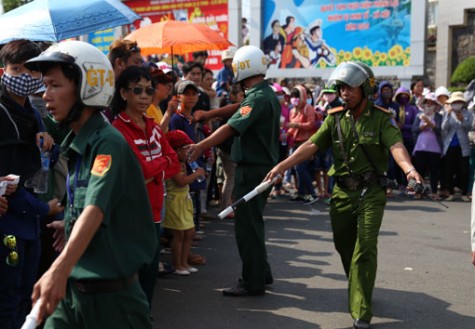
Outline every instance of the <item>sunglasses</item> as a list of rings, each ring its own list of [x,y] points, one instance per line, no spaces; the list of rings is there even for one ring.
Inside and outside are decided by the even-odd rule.
[[[16,237],[13,235],[8,235],[3,238],[3,243],[10,251],[10,252],[7,257],[6,260],[7,265],[14,266],[18,264],[19,260],[19,256],[16,248],[17,244],[16,241]]]
[[[126,88],[127,91],[132,91],[134,94],[139,95],[140,95],[145,91],[146,94],[150,96],[153,96],[155,93],[155,88],[151,87],[144,88],[142,87],[136,87],[132,88]]]
[[[137,46],[139,45],[135,45],[131,47],[128,51],[130,53],[135,52],[139,52],[142,50]]]

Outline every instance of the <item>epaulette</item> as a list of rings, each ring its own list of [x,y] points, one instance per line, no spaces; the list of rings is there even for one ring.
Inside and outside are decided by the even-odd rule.
[[[393,113],[389,110],[384,108],[377,105],[374,105],[373,103],[373,105],[375,108],[388,114],[392,114]]]
[[[340,112],[346,109],[342,106],[339,107],[333,108],[327,111],[327,114],[331,115],[332,114]]]

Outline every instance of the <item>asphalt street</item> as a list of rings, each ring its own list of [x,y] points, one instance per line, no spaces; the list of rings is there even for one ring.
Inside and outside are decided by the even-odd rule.
[[[329,206],[319,202],[311,206],[287,200],[269,200],[265,213],[268,254],[274,277],[274,283],[264,296],[239,298],[222,296],[221,290],[233,284],[239,278],[241,267],[233,233],[233,220],[205,220],[204,239],[192,251],[206,256],[207,264],[198,267],[200,272],[187,277],[171,274],[161,277],[157,282],[153,309],[154,329],[212,329],[216,328],[235,329],[247,328],[254,329],[336,329],[351,328],[352,322],[347,306],[347,283],[339,257],[333,246],[329,215]],[[372,329],[436,329],[440,328],[475,329],[475,266],[471,265],[469,236],[470,224],[470,203],[450,202],[448,210],[435,202],[427,200],[415,200],[400,196],[388,201],[379,240],[379,266],[373,300]],[[161,259],[169,260],[169,253],[164,253]],[[211,208],[210,212],[217,213],[216,209]]]

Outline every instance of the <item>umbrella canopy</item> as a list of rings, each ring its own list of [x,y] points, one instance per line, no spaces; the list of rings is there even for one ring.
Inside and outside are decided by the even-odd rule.
[[[234,45],[218,32],[205,25],[179,21],[168,20],[143,27],[126,36],[125,39],[137,42],[141,50],[141,55],[161,54],[165,53],[172,54],[184,54],[197,51],[208,50],[224,50]]]
[[[27,39],[33,41],[58,41],[113,27],[131,23],[141,18],[129,8],[118,0],[35,0],[4,14],[0,15],[0,45],[16,39]]]

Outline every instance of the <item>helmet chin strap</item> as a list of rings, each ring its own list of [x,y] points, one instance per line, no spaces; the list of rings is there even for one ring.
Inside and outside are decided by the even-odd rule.
[[[64,120],[60,122],[58,126],[61,128],[69,127],[70,124],[78,120],[81,116],[82,112],[85,107],[85,105],[78,99],[73,105],[71,109],[68,114],[67,118]]]

